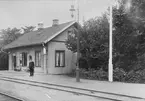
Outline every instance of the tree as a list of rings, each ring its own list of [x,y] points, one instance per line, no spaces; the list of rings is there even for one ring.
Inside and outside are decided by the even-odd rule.
[[[98,68],[99,67],[103,66],[104,68],[108,63],[108,47],[109,39],[108,41],[109,30],[109,26],[108,19],[106,14],[105,14],[102,16],[97,18],[91,19],[85,22],[81,28],[79,28],[80,42],[80,51],[82,58],[86,60],[89,68],[95,67],[96,68],[98,64]],[[67,40],[66,41],[66,47],[70,50],[74,52],[76,52],[77,48],[77,35],[78,33],[75,29],[74,32],[69,35]],[[100,61],[100,66],[99,64]]]
[[[30,33],[28,32],[35,31],[33,30],[37,27],[33,26],[24,26],[26,27],[22,27],[22,28],[24,32],[23,31],[24,35],[26,33]]]
[[[113,25],[114,29],[113,34],[113,41],[114,45],[113,47],[114,63],[115,67],[117,67],[125,69],[127,71],[134,69],[133,66],[134,65],[138,62],[140,57],[144,54],[145,46],[145,25],[144,18],[145,10],[144,12],[145,6],[145,1],[143,0],[133,0],[130,2],[127,2],[130,0],[122,0],[119,2],[120,6],[118,10],[115,6],[113,9]],[[128,3],[130,3],[131,6],[128,6]]]
[[[2,29],[1,32],[2,46],[6,45],[17,39],[19,37],[26,33],[33,31],[35,27],[33,26],[26,26],[21,28],[25,31],[22,33],[21,31],[23,30],[16,28],[12,28]]]
[[[3,46],[8,44],[15,40],[20,36],[23,35],[21,33],[21,29],[14,28],[10,29],[12,28],[6,28],[8,29],[3,29],[1,30],[2,36],[3,43],[2,41]]]
[[[3,29],[0,31],[0,59],[1,63],[0,61],[0,66],[1,68],[0,69],[8,69],[8,54],[5,52],[1,50],[2,47],[10,43],[15,40],[19,37],[26,33],[33,31],[35,27],[33,26],[26,26],[21,28],[24,30],[24,33],[21,32],[21,29],[15,28],[11,28]]]

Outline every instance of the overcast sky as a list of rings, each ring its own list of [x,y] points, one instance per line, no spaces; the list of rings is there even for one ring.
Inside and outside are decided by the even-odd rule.
[[[0,3],[0,29],[5,29],[9,27],[15,27],[19,28],[25,26],[33,25],[34,26],[38,26],[36,25],[40,22],[42,22],[44,23],[44,27],[51,26],[52,22],[52,20],[56,18],[59,19],[59,23],[67,22],[72,20],[70,11],[69,10],[72,3],[76,4],[75,2],[71,2],[74,0],[1,0]],[[109,4],[109,0],[79,0],[80,16],[80,21],[82,21],[84,16],[85,21],[86,20],[98,16],[100,16],[102,12],[103,12],[108,8]]]

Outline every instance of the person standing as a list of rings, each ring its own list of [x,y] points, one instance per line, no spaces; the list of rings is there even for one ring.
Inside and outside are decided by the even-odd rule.
[[[34,74],[34,62],[32,60],[32,56],[30,54],[29,59],[29,64],[30,76],[33,76]]]

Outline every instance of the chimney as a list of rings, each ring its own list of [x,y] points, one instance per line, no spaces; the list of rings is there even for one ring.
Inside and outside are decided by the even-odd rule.
[[[57,26],[59,24],[59,20],[58,19],[54,19],[53,22],[52,26]]]
[[[38,30],[42,30],[43,28],[43,23],[41,22],[42,23],[38,23]]]

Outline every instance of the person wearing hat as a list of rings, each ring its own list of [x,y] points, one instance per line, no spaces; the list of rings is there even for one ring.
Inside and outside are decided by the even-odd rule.
[[[32,56],[30,54],[29,59],[29,64],[30,76],[33,76],[34,74],[34,62],[32,60]]]

